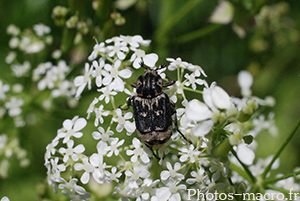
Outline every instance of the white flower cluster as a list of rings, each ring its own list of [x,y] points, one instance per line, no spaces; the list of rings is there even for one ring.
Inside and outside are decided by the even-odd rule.
[[[170,58],[166,59],[171,63],[166,67],[171,71],[176,70],[178,75],[176,83],[168,89],[169,95],[174,102],[181,102],[181,108],[177,109],[179,121],[179,128],[193,143],[188,146],[183,140],[179,140],[179,134],[175,133],[170,141],[157,151],[161,161],[153,159],[151,151],[132,135],[135,130],[135,126],[132,113],[123,111],[118,105],[126,106],[126,97],[132,96],[134,92],[128,82],[129,78],[139,76],[132,72],[139,71],[141,60],[150,68],[154,68],[158,59],[155,53],[147,54],[143,48],[151,43],[140,36],[120,36],[96,44],[93,51],[89,56],[90,63],[85,64],[84,74],[76,77],[73,82],[77,88],[76,97],[80,97],[86,87],[90,90],[94,82],[100,95],[92,100],[87,110],[87,118],[74,117],[63,122],[63,128],[59,129],[56,136],[46,149],[45,162],[47,169],[48,183],[53,187],[55,192],[59,189],[73,200],[88,200],[91,196],[92,186],[88,193],[85,189],[90,185],[109,183],[114,189],[110,196],[118,195],[123,200],[134,199],[140,201],[152,200],[150,201],[163,200],[177,201],[188,197],[186,189],[197,188],[202,193],[214,192],[216,190],[222,190],[228,192],[236,192],[236,186],[243,185],[238,174],[234,174],[229,171],[229,163],[248,165],[253,164],[256,144],[252,139],[264,129],[276,135],[276,128],[272,114],[267,119],[262,115],[255,115],[259,106],[272,106],[275,102],[270,98],[260,99],[251,95],[252,76],[244,71],[239,74],[239,83],[242,89],[242,98],[230,97],[227,92],[214,82],[209,86],[205,79],[206,75],[201,67],[181,60]],[[74,142],[88,134],[83,135],[83,130],[92,116],[96,117],[93,122],[96,131],[90,134],[96,142],[96,152],[89,155],[85,154],[86,146]],[[190,101],[187,97],[186,91],[196,92],[194,97],[200,93],[203,95]],[[159,71],[162,77],[166,77],[161,68]],[[128,135],[120,135],[124,132]],[[228,152],[237,153],[232,155]]]
[[[70,98],[74,96],[76,91],[75,85],[70,81],[66,80],[66,76],[70,71],[71,70],[64,60],[59,60],[57,66],[54,65],[50,62],[42,63],[37,66],[38,67],[33,70],[33,74],[32,77],[33,81],[38,82],[37,85],[38,89],[41,91],[45,90],[47,88],[51,90],[52,90],[51,95],[54,98],[61,97],[61,96]]]
[[[8,175],[11,163],[12,163],[17,159],[19,160],[20,166],[21,167],[27,167],[30,163],[28,157],[27,159],[27,154],[26,150],[22,149],[20,146],[18,138],[11,138],[11,140],[7,134],[1,134],[0,137],[0,159],[1,157],[0,164],[0,177],[5,179]]]
[[[52,36],[48,33],[51,31],[49,27],[42,24],[38,24],[34,25],[33,30],[27,30],[23,32],[21,32],[19,28],[14,25],[9,25],[7,29],[7,33],[12,36],[12,37],[9,42],[9,47],[12,49],[18,49],[23,52],[27,54],[33,54],[42,51],[46,46],[51,44],[53,40]]]
[[[9,44],[11,50],[6,57],[5,61],[10,67],[15,78],[9,80],[15,84],[8,84],[4,82],[5,78],[0,80],[0,119],[3,124],[1,129],[6,129],[5,134],[1,135],[1,142],[0,152],[1,158],[0,162],[1,170],[0,177],[6,177],[10,166],[10,162],[15,155],[20,162],[20,166],[23,167],[29,164],[26,151],[20,147],[17,135],[20,131],[19,128],[28,125],[36,123],[36,108],[32,109],[32,103],[36,104],[41,103],[41,107],[45,109],[49,109],[54,98],[63,97],[67,97],[70,106],[76,105],[76,101],[74,97],[76,90],[75,85],[71,82],[66,80],[66,77],[71,70],[64,60],[59,60],[56,66],[49,62],[37,65],[31,57],[38,58],[37,54],[42,52],[46,46],[52,44],[52,37],[50,34],[50,28],[42,24],[36,24],[33,28],[22,31],[14,25],[8,25],[7,32],[11,37]],[[56,60],[60,59],[61,51],[54,51],[52,56]],[[45,92],[41,93],[37,93],[36,88]],[[14,127],[8,127],[4,125],[11,125],[13,121]],[[27,78],[32,76],[33,83]],[[51,90],[50,94],[46,89]],[[39,102],[42,99],[43,103]]]
[[[71,70],[66,61],[60,59],[62,53],[59,49],[52,52],[52,58],[56,60],[57,64],[53,64],[52,62],[47,62],[36,64],[28,62],[30,59],[23,61],[19,60],[25,56],[23,54],[27,55],[40,53],[48,45],[52,44],[52,37],[50,34],[50,28],[42,24],[35,24],[32,30],[26,30],[22,32],[19,28],[14,25],[9,25],[7,29],[7,33],[12,36],[8,46],[13,50],[9,52],[6,58],[6,63],[10,65],[13,73],[17,78],[26,77],[32,76],[32,80],[37,83],[37,87],[41,92],[47,89],[51,91],[50,97],[44,101],[43,106],[45,109],[49,109],[51,106],[52,100],[59,97],[63,97],[67,98],[71,107],[75,106],[76,104],[74,97],[76,90],[74,83],[66,79]],[[32,66],[38,66],[35,68]]]
[[[21,95],[21,94],[23,90],[23,86],[20,84],[15,84],[12,86],[5,84],[0,79],[0,120],[5,118],[7,113],[9,117],[13,118],[15,126],[18,127],[22,127],[25,125],[25,121],[22,115],[22,107],[24,106],[24,102],[25,102]]]

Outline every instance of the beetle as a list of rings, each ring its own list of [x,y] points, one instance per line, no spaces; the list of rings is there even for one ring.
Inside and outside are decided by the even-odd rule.
[[[164,83],[161,77],[158,73],[157,70],[167,67],[163,64],[155,69],[150,69],[145,66],[143,61],[139,63],[145,70],[144,75],[140,75],[137,80],[136,83],[132,83],[131,86],[136,89],[136,95],[131,96],[127,101],[127,110],[132,104],[135,122],[138,135],[141,140],[152,152],[155,157],[158,159],[160,158],[154,153],[153,148],[160,148],[170,139],[172,135],[173,125],[173,120],[176,129],[180,134],[187,142],[192,143],[181,132],[178,128],[177,121],[177,117],[176,112],[175,105],[170,99],[168,95],[163,91],[163,87],[172,86],[176,81],[168,78],[168,81]]]

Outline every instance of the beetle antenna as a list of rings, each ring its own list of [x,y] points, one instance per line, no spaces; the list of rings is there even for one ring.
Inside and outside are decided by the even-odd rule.
[[[164,63],[162,63],[156,70],[162,69],[167,67],[168,66]]]
[[[143,59],[141,59],[141,61],[139,63],[142,68],[147,69],[147,68],[144,63]]]

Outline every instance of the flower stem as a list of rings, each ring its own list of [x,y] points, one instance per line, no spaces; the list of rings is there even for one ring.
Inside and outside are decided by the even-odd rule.
[[[199,90],[195,90],[187,87],[183,87],[184,90],[189,91],[196,93],[203,94],[203,92]]]
[[[300,118],[299,118],[297,123],[294,128],[288,136],[284,141],[280,148],[278,150],[273,157],[271,161],[268,165],[264,171],[262,175],[262,178],[266,178],[266,176],[269,172],[270,171],[272,166],[275,161],[280,155],[292,138],[295,134],[297,130],[300,126]]]
[[[265,184],[275,183],[275,182],[286,179],[292,177],[296,176],[300,174],[300,169],[299,171],[293,172],[289,174],[283,176],[268,180],[264,181]]]
[[[231,148],[231,151],[232,153],[242,166],[245,171],[248,175],[252,182],[253,183],[257,182],[256,181],[256,179],[253,175],[249,169],[247,165],[246,165],[238,158],[237,154],[233,148]]]

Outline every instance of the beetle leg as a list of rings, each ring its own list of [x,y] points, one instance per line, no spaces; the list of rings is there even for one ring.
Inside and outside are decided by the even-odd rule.
[[[169,80],[167,81],[169,82],[163,83],[163,87],[165,87],[173,85],[176,81],[169,78],[169,77],[165,77]]]
[[[181,131],[179,130],[177,122],[177,115],[175,110],[174,117],[174,121],[175,127],[176,129],[179,133],[184,139],[186,141],[190,144],[192,144],[191,140],[187,139]]]
[[[129,109],[131,105],[132,97],[129,97],[127,101],[127,108],[121,108],[121,110],[128,110]]]
[[[154,157],[155,155],[155,159],[156,157],[159,161],[160,159],[154,151],[153,148],[147,145],[146,145],[151,151],[153,155]]]
[[[186,141],[190,144],[192,144],[191,140],[187,139],[184,135],[179,129],[177,125],[176,128],[176,129],[185,140]]]

